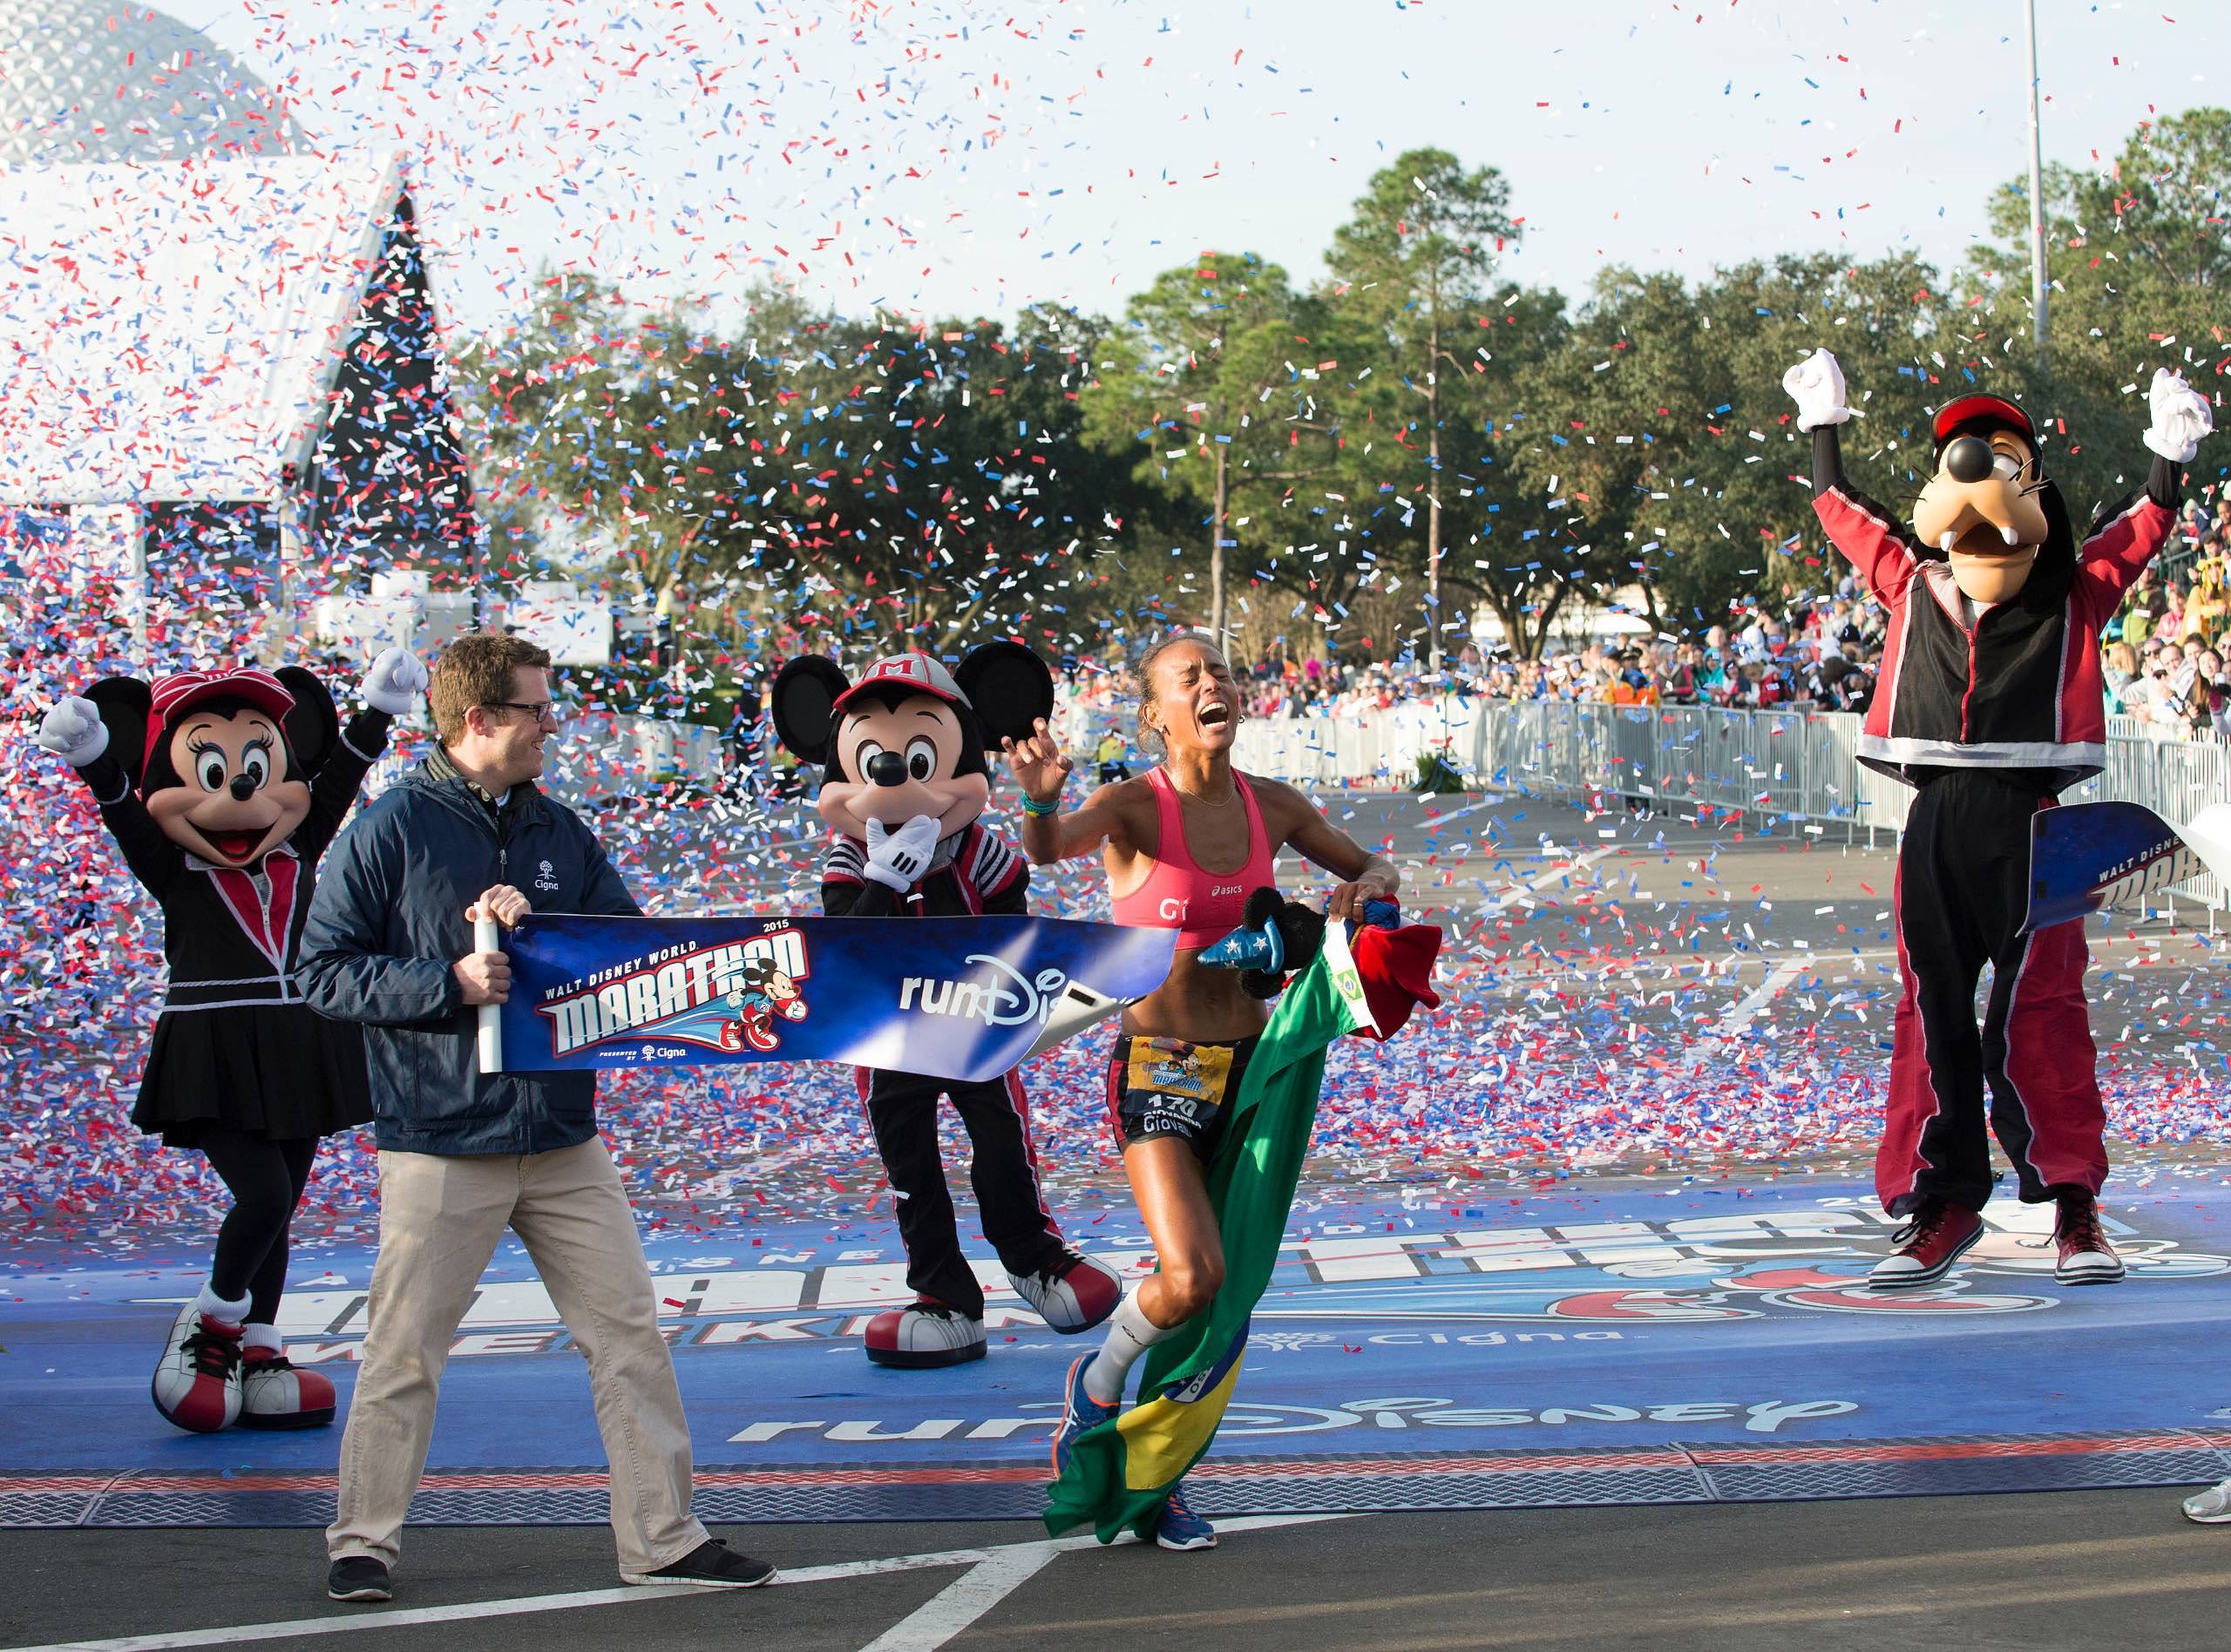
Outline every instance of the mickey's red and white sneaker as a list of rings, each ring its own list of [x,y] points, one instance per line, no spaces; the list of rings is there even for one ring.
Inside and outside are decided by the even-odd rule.
[[[1029,1275],[1008,1274],[1010,1283],[1019,1295],[1059,1334],[1074,1335],[1102,1324],[1120,1303],[1123,1293],[1120,1279],[1111,1269],[1066,1246],[1048,1267]]]
[[[2056,1282],[2065,1286],[2118,1283],[2125,1277],[2126,1266],[2106,1237],[2095,1200],[2089,1194],[2066,1193],[2058,1197],[2058,1218],[2052,1238],[2058,1251],[2055,1272]]]
[[[1868,1283],[1875,1290],[1916,1289],[1936,1284],[1945,1277],[1960,1257],[1981,1238],[1983,1225],[1977,1213],[1941,1200],[1930,1200],[1915,1210],[1892,1236],[1898,1249],[1869,1271]]]
[[[329,1425],[336,1409],[336,1391],[329,1379],[321,1373],[296,1369],[279,1348],[251,1343],[243,1348],[241,1369],[241,1404],[239,1424],[247,1428],[280,1430]]]
[[[904,1369],[935,1369],[985,1358],[987,1342],[981,1321],[925,1297],[905,1309],[885,1310],[871,1318],[863,1339],[869,1361],[882,1366]]]
[[[198,1300],[186,1303],[173,1322],[165,1355],[156,1369],[151,1385],[153,1401],[165,1419],[188,1432],[214,1432],[233,1425],[240,1417],[243,1399],[240,1372],[242,1327],[204,1313]]]

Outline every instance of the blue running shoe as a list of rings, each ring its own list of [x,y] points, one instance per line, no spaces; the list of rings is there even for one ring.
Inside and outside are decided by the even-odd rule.
[[[1190,1508],[1183,1497],[1181,1482],[1171,1490],[1160,1513],[1155,1540],[1162,1548],[1182,1551],[1213,1548],[1218,1540],[1211,1523]]]
[[[1073,1442],[1082,1433],[1115,1417],[1121,1406],[1102,1405],[1091,1398],[1083,1384],[1084,1374],[1095,1355],[1088,1353],[1077,1357],[1069,1367],[1066,1381],[1064,1413],[1052,1441],[1052,1462],[1057,1478],[1066,1471]]]

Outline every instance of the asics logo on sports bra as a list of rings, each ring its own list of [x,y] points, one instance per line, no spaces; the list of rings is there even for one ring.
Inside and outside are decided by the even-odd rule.
[[[900,982],[899,1009],[916,1009],[926,1014],[980,1018],[991,1026],[1012,1026],[1045,1021],[1069,984],[1063,971],[1049,968],[1027,977],[998,957],[972,954],[966,961],[969,966],[983,966],[987,973],[967,980],[908,976]]]

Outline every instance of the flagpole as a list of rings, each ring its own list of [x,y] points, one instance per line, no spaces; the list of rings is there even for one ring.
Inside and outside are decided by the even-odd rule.
[[[2038,373],[2045,371],[2047,357],[2047,286],[2044,235],[2040,105],[2035,0],[2024,0],[2025,28],[2030,73],[2028,111],[2030,145],[2030,228],[2034,354]]]

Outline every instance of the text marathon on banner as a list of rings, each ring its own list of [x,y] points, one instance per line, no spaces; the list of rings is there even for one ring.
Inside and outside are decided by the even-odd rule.
[[[1177,932],[1051,919],[1006,917],[872,919],[736,917],[662,918],[535,915],[505,940],[515,978],[502,1015],[504,1066],[512,1070],[803,1060],[840,1061],[971,1082],[990,1080],[1159,986],[1170,971]]]

